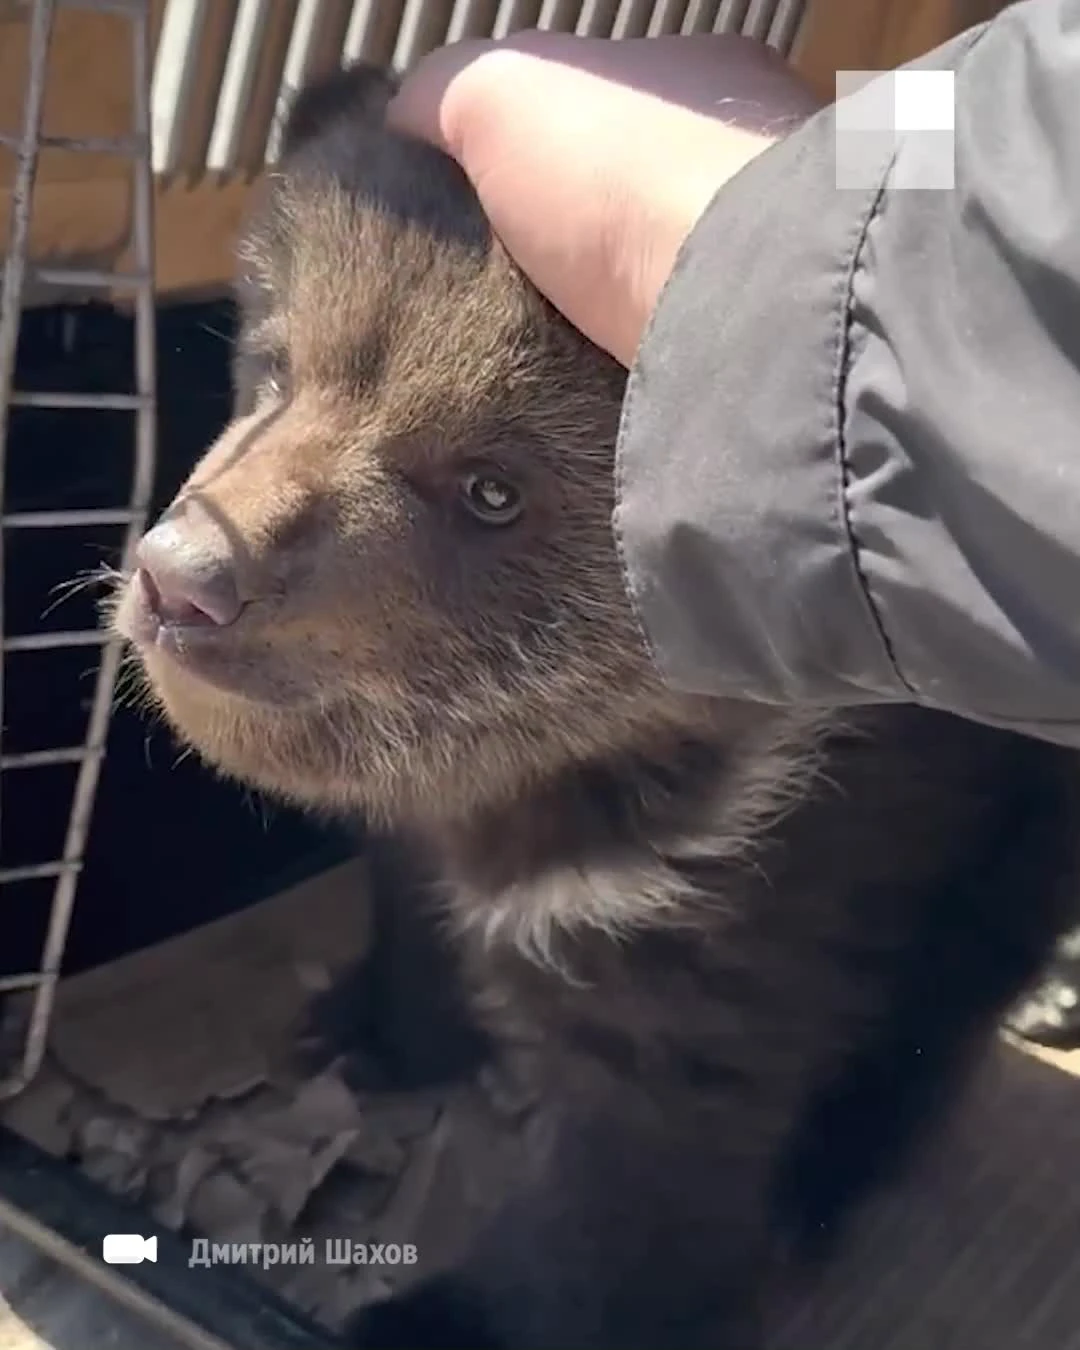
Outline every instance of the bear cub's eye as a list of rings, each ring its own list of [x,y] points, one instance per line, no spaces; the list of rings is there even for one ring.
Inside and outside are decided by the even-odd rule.
[[[460,481],[461,498],[467,510],[481,523],[496,526],[506,526],[517,520],[524,508],[520,490],[506,479],[489,471],[475,471],[464,475]]]
[[[274,352],[267,361],[265,380],[265,387],[274,398],[284,400],[288,398],[290,390],[290,372],[288,358],[284,353]]]

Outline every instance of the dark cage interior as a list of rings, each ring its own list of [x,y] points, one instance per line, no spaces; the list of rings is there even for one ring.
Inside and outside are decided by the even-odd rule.
[[[87,969],[235,911],[344,856],[349,844],[340,833],[221,781],[180,750],[163,725],[153,725],[121,696],[114,710],[64,967],[65,974]],[[126,411],[12,409],[6,471],[7,512],[123,507],[130,489],[134,451],[134,416]],[[222,303],[180,305],[160,310],[157,325],[159,376],[158,465],[153,511],[164,506],[229,416],[232,308]],[[93,628],[100,588],[71,586],[74,579],[120,559],[121,527],[13,529],[4,535],[6,635]],[[87,305],[28,310],[22,322],[14,387],[25,391],[132,392],[133,321],[108,306]],[[85,736],[97,653],[87,647],[8,653],[5,663],[4,750],[8,754],[79,745]],[[8,771],[0,779],[3,832],[0,861],[5,867],[52,861],[61,856],[77,768],[65,765]],[[38,967],[54,882],[49,879],[7,885],[0,975],[14,974]]]

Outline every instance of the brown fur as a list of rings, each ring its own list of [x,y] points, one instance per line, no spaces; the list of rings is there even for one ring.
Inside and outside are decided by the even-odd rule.
[[[412,838],[430,859],[469,987],[499,1049],[516,1063],[538,1099],[517,1190],[463,1269],[373,1314],[355,1332],[362,1345],[755,1347],[770,1263],[792,1234],[830,1223],[938,1109],[1065,923],[1077,871],[1077,762],[1065,752],[914,709],[855,713],[842,720],[682,696],[664,687],[650,664],[627,599],[611,530],[614,454],[624,373],[553,314],[494,242],[461,172],[442,154],[384,131],[385,78],[361,70],[312,93],[295,114],[284,157],[242,247],[245,329],[237,364],[239,415],[198,467],[165,520],[194,552],[232,554],[245,607],[235,624],[149,637],[137,578],[119,591],[113,619],[136,643],[150,688],[177,732],[223,772],[313,808],[361,813]],[[481,525],[462,506],[463,477],[479,467],[517,485],[525,507],[515,524]]]

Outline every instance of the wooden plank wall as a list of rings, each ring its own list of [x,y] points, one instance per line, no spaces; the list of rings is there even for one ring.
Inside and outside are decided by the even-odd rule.
[[[834,98],[836,70],[887,70],[912,60],[1003,9],[1007,0],[814,0],[805,21],[793,62],[824,99]]]

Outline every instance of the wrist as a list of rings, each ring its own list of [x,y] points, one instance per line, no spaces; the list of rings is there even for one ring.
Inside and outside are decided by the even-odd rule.
[[[621,340],[613,354],[628,367],[632,365],[637,349],[683,247],[714,198],[747,166],[782,138],[778,136],[731,126],[725,135],[718,155],[698,171],[682,176],[666,200],[643,225],[640,270],[634,290],[638,297]]]

